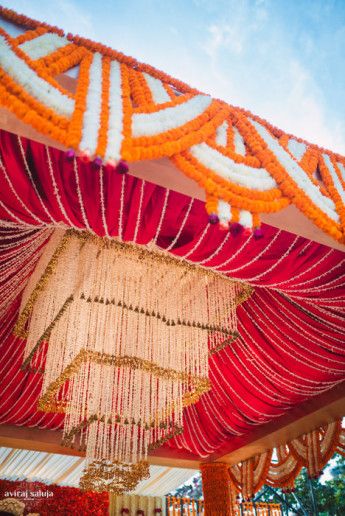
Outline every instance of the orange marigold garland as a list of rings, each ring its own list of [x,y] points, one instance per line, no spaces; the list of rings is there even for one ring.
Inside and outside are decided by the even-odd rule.
[[[202,477],[203,492],[204,498],[205,516],[233,516],[233,502],[231,498],[230,479],[228,473],[228,465],[221,463],[205,463],[200,466]]]
[[[83,118],[86,107],[86,99],[89,83],[89,73],[92,60],[92,54],[88,54],[81,62],[80,67],[78,85],[75,97],[75,108],[70,123],[68,137],[68,145],[77,150],[82,136]]]
[[[97,156],[104,156],[106,151],[107,141],[107,137],[109,114],[109,105],[110,83],[110,59],[106,57],[103,58],[102,77],[102,95],[101,118],[100,126],[99,128],[98,143],[96,152]]]
[[[320,228],[339,241],[345,241],[345,180],[343,176],[344,158],[287,134],[244,109],[231,107],[221,101],[215,100],[155,69],[100,44],[71,35],[65,40],[54,39],[57,49],[38,59],[31,59],[19,46],[45,34],[54,33],[62,38],[63,32],[46,24],[40,23],[0,7],[0,16],[29,29],[17,38],[11,38],[2,29],[0,33],[15,56],[42,80],[42,95],[37,91],[33,96],[31,84],[26,88],[3,70],[0,75],[2,104],[35,128],[77,151],[87,150],[85,141],[93,143],[87,157],[100,163],[104,160],[116,165],[121,161],[123,170],[129,168],[122,160],[132,161],[169,157],[187,175],[196,181],[205,189],[210,222],[217,222],[220,217],[225,228],[230,221],[230,230],[235,227],[256,228],[254,234],[261,238],[260,214],[281,210],[292,202]],[[68,70],[80,63],[76,95],[62,88],[53,77]],[[109,71],[115,61],[121,68],[120,91],[110,90]],[[109,106],[118,106],[112,99],[114,94],[122,95],[122,105],[117,123],[113,116],[109,127]],[[91,90],[89,72],[95,54],[103,60],[101,73],[94,62]],[[90,137],[90,125],[87,121],[94,112],[100,127]],[[207,152],[213,158],[202,161],[197,157]],[[101,82],[101,99],[94,91]],[[50,96],[54,98],[52,103],[42,102]],[[59,95],[67,99],[65,103],[58,101]],[[90,112],[84,121],[86,105]],[[109,142],[114,136],[118,139],[116,144]],[[317,176],[318,169],[321,173],[321,182]],[[47,44],[47,50],[55,45]]]
[[[311,478],[316,478],[322,474],[322,470],[335,452],[343,453],[345,449],[345,431],[342,427],[341,419],[305,434],[285,445],[279,446],[276,450],[276,459],[272,461],[272,450],[251,458],[229,467],[229,477],[232,483],[245,500],[252,498],[257,491],[265,484],[288,491],[294,490],[294,482],[302,467],[306,467]]]

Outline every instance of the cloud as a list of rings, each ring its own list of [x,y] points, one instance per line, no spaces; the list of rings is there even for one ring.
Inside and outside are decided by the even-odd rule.
[[[84,35],[92,39],[96,37],[92,16],[87,10],[84,3],[72,0],[56,0],[52,2],[20,0],[5,1],[2,2],[4,6],[14,9],[18,12],[22,12],[26,15],[35,19],[44,21],[52,25],[57,26],[67,32]]]
[[[345,153],[345,124],[339,113],[332,110],[329,96],[331,92],[322,90],[315,75],[317,67],[310,66],[318,59],[318,51],[314,35],[306,30],[298,34],[299,42],[290,37],[288,25],[283,26],[275,20],[272,7],[269,11],[267,2],[258,0],[253,11],[253,2],[239,2],[236,7],[231,9],[231,14],[209,24],[206,31],[207,38],[199,45],[207,56],[208,65],[204,64],[208,71],[208,77],[201,79],[212,94],[222,98],[232,104],[244,107],[268,120],[285,131],[340,153]]]
[[[288,86],[284,92],[279,92],[271,98],[269,104],[261,107],[270,112],[271,117],[276,118],[276,123],[288,132],[291,132],[321,146],[343,153],[345,152],[345,124],[338,118],[330,115],[326,107],[327,103],[323,93],[319,88],[311,73],[298,59],[293,58],[286,63],[286,70],[285,77]]]

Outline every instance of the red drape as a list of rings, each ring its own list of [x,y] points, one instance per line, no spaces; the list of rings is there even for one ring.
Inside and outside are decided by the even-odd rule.
[[[270,421],[297,404],[330,388],[345,379],[345,266],[344,253],[264,225],[265,236],[261,240],[242,234],[235,237],[208,222],[203,203],[130,176],[121,176],[108,169],[95,168],[78,160],[68,162],[62,152],[3,131],[0,135],[0,220],[7,221],[7,227],[0,227],[0,265],[13,259],[10,272],[0,283],[0,290],[5,298],[11,299],[2,316],[2,348],[0,365],[3,388],[0,393],[0,423],[55,428],[63,426],[61,416],[39,412],[36,407],[41,385],[39,375],[20,372],[24,343],[12,336],[3,338],[15,321],[21,291],[37,259],[36,249],[48,238],[50,229],[56,225],[86,229],[100,235],[121,236],[125,240],[147,243],[155,238],[158,245],[186,258],[250,283],[256,288],[251,298],[238,308],[240,338],[210,359],[212,390],[203,396],[199,402],[185,410],[185,432],[165,445],[185,449],[203,457],[215,451],[225,440],[248,431],[255,425]],[[18,251],[24,257],[18,262]]]

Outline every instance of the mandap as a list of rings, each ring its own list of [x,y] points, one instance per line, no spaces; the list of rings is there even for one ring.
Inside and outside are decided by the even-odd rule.
[[[150,474],[150,464],[202,469],[205,515],[232,515],[237,492],[247,502],[264,484],[291,489],[301,468],[306,466],[311,477],[318,476],[335,451],[344,453],[345,437],[340,420],[345,414],[345,256],[345,158],[288,134],[247,111],[216,100],[150,66],[101,45],[1,7],[0,12],[0,383],[0,444],[9,447],[86,456],[79,487],[88,492],[129,493]]]

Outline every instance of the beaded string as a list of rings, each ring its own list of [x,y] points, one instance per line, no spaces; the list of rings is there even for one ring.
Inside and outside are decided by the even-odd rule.
[[[125,184],[126,178],[125,180],[125,175],[122,175],[121,185],[120,202],[119,222],[119,233],[118,237],[121,242],[123,239],[123,220],[124,200]]]
[[[46,206],[38,190],[35,182],[33,178],[31,170],[28,164],[23,146],[21,138],[18,134],[17,139],[19,146],[24,165],[25,168],[30,179],[31,184],[41,205],[45,212],[48,217],[53,224],[57,224],[57,222],[53,217]]]
[[[178,241],[186,224],[192,208],[194,202],[194,198],[191,198],[187,209],[183,220],[178,230],[175,237],[171,243],[166,249],[166,251],[169,251],[174,248]]]
[[[79,173],[78,165],[78,161],[75,156],[73,159],[73,166],[75,177],[77,189],[77,193],[80,207],[83,220],[85,227],[89,232],[94,233],[89,224],[89,223],[83,201],[82,193],[80,188]]]
[[[324,348],[328,348],[328,343],[324,340],[327,338],[339,342],[343,342],[343,338],[337,338],[332,335],[325,334],[322,330],[318,330],[317,334],[315,334],[315,328],[305,320],[302,321],[295,313],[290,311],[288,318],[284,319],[285,324],[292,328],[289,321],[293,320],[293,324],[297,327],[299,332],[305,334],[307,338],[311,338],[316,341],[320,343]],[[283,313],[286,312],[286,307],[284,307],[277,296],[273,297],[268,289],[266,292],[271,298],[275,305],[278,304]],[[336,348],[334,344],[330,344],[331,351],[339,350],[340,353],[345,351],[344,350],[343,346]],[[296,319],[305,325],[314,332],[309,332],[296,322]],[[258,299],[261,303],[266,304],[260,293],[261,292],[257,292]],[[319,338],[319,334],[323,338]]]
[[[170,191],[171,190],[167,189],[165,191],[164,203],[163,204],[161,215],[156,231],[153,241],[154,244],[156,244],[161,231],[162,226],[165,216],[168,204],[169,197]]]
[[[210,224],[207,223],[204,229],[201,233],[199,238],[194,245],[186,254],[180,256],[183,258],[186,259],[193,255],[196,250],[199,246],[203,240],[207,233],[210,228]]]
[[[307,359],[307,357],[301,356],[295,349],[293,354],[281,339],[276,333],[270,325],[264,324],[260,326],[256,320],[252,316],[248,311],[248,316],[257,330],[264,334],[267,342],[271,342],[268,336],[268,332],[272,334],[275,340],[276,347],[281,351],[286,354],[291,358],[304,365],[307,360],[309,363],[309,367],[314,369],[318,371],[323,370],[318,365]],[[300,380],[313,384],[319,384],[319,382],[311,379],[307,379],[296,373],[290,373]],[[332,385],[332,382],[328,382],[329,385]]]
[[[236,268],[228,269],[224,271],[224,270],[221,271],[222,273],[227,274],[237,272],[252,264],[260,258],[265,255],[265,254],[273,245],[278,239],[281,233],[280,229],[275,235],[273,239],[256,255],[250,260],[246,262],[242,265]],[[217,268],[218,269],[222,266],[218,265]]]
[[[279,385],[291,392],[307,397],[311,397],[315,396],[315,392],[318,391],[323,392],[324,388],[320,386],[320,382],[316,382],[311,386],[305,386],[307,385],[300,386],[296,385],[296,382],[289,379],[289,376],[296,377],[293,371],[287,369],[283,363],[277,364],[256,341],[256,347],[245,347],[244,351],[250,354],[252,358],[250,361],[259,374],[263,374],[269,378],[274,386],[278,386]],[[239,322],[240,334],[250,342],[251,337],[244,325]],[[277,373],[277,365],[283,370],[283,373]],[[333,386],[333,384],[329,382],[328,386]],[[309,381],[304,379],[302,380]]]
[[[54,171],[51,159],[49,148],[48,146],[45,146],[47,157],[48,168],[52,182],[53,186],[54,194],[56,198],[59,208],[65,219],[72,228],[74,225],[70,219],[61,200],[61,199],[58,187],[55,178]]]
[[[100,196],[101,212],[103,227],[106,237],[110,237],[106,220],[106,210],[104,200],[104,192],[103,171],[103,166],[101,165],[99,169],[100,190]]]
[[[30,210],[19,196],[14,187],[7,172],[6,166],[4,164],[1,157],[0,158],[0,167],[4,174],[4,176],[10,188],[16,199],[19,203],[30,216],[40,224],[38,225],[43,225],[45,221],[43,221],[38,217]],[[17,217],[15,218],[21,223],[25,224],[25,221],[22,220]],[[0,205],[3,205],[2,201]]]
[[[309,358],[311,354],[319,358],[320,354],[305,346],[301,343],[292,338],[292,334],[289,332],[287,340],[294,344],[298,348],[303,349],[306,353],[305,362],[307,363],[309,362],[310,367],[313,367],[321,371],[323,370],[335,373],[339,373],[340,371],[336,369],[331,369],[330,366],[323,367],[318,364],[313,362]],[[261,299],[262,304],[257,303],[254,298],[252,301],[257,310],[261,315],[260,319],[262,320],[263,324],[267,324],[265,322],[266,317],[268,322],[271,321],[269,314],[270,313],[277,316],[279,320],[286,322],[279,314],[279,312],[274,312],[270,306]],[[342,362],[330,357],[326,359],[328,362],[332,362],[340,364],[344,364]],[[275,340],[276,343],[278,338],[282,342],[278,336]],[[295,350],[296,354],[299,355],[299,353]],[[265,306],[265,310],[261,307]]]
[[[255,276],[248,278],[247,277],[247,281],[252,281],[250,282],[256,281],[269,273],[273,270],[279,265],[280,265],[283,260],[289,256],[292,250],[295,246],[299,240],[299,236],[296,236],[292,243],[291,244],[285,252],[276,260],[274,262],[270,267],[261,273]]]
[[[198,261],[199,265],[205,264],[210,261],[221,252],[225,244],[226,244],[230,237],[230,233],[228,232],[227,232],[221,243],[215,250],[211,255],[203,259],[203,260],[199,262]]]
[[[15,220],[19,225],[23,225],[27,227],[36,228],[43,225],[39,225],[39,226],[28,223],[22,219],[21,219],[16,215],[0,200],[0,206],[10,215],[11,219]],[[0,222],[3,223],[3,221]]]
[[[140,193],[140,197],[138,211],[135,229],[133,238],[133,242],[136,242],[140,224],[141,220],[141,214],[142,206],[144,195],[144,189],[146,184],[144,179],[143,181],[142,179],[141,184]]]

